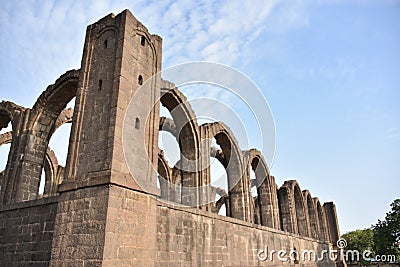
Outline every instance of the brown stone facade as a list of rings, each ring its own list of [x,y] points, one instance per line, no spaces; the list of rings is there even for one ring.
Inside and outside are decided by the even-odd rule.
[[[221,122],[198,125],[194,112],[183,94],[170,82],[159,79],[154,82],[147,93],[141,97],[134,110],[135,128],[145,130],[130,132],[136,145],[145,144],[145,149],[134,148],[133,160],[141,163],[134,173],[154,185],[155,191],[145,191],[133,178],[124,158],[123,147],[123,131],[125,114],[131,98],[145,81],[161,70],[162,39],[152,34],[126,9],[116,16],[111,14],[88,26],[80,69],[67,71],[42,93],[32,108],[26,108],[7,101],[0,102],[0,130],[11,123],[12,131],[0,135],[0,145],[11,143],[6,169],[0,175],[0,266],[297,266],[335,266],[343,263],[326,258],[321,261],[283,260],[260,259],[260,250],[292,251],[313,250],[317,255],[334,248],[340,235],[335,206],[332,202],[323,204],[307,190],[301,190],[297,181],[291,180],[278,187],[261,153],[255,149],[242,152],[230,128]],[[66,166],[60,166],[48,144],[53,133],[64,123],[72,123]],[[177,139],[181,150],[181,160],[171,169],[158,146],[159,131],[168,131]],[[225,167],[229,181],[237,181],[228,192],[210,186],[210,157],[214,157]],[[159,116],[161,104],[171,112],[172,119]],[[39,194],[39,186],[43,170],[45,178],[44,192]],[[210,142],[201,142],[215,138],[220,147],[212,147]],[[74,97],[75,109],[64,109]],[[227,216],[217,215],[224,204]],[[186,194],[185,188],[195,188],[195,194]],[[252,187],[257,187],[257,198],[250,193]],[[250,180],[250,170],[255,171],[256,179]],[[216,201],[204,202],[203,194]],[[189,162],[196,162],[190,169],[184,168]],[[145,103],[157,103],[149,108]],[[159,189],[155,186],[159,178]],[[147,115],[145,109],[152,109]]]

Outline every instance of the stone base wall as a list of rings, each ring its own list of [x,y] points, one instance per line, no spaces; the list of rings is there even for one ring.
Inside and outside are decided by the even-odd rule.
[[[61,193],[60,196],[3,206],[0,211],[0,266],[171,266],[336,266],[334,261],[301,261],[301,253],[305,250],[313,250],[319,256],[323,250],[329,250],[331,244],[258,225],[192,208],[187,208],[158,201],[156,197],[116,185],[100,185]],[[300,254],[300,261],[280,261],[277,257],[278,250],[284,250],[288,253],[292,250],[297,250]],[[264,261],[260,261],[257,256],[259,250],[267,250],[268,258]],[[275,250],[272,261],[270,257],[271,250]]]
[[[301,260],[301,250],[314,250],[319,257],[323,250],[328,250],[332,247],[329,243],[319,242],[310,238],[306,238],[266,227],[245,222],[232,218],[210,213],[195,209],[172,206],[158,201],[157,206],[157,254],[155,266],[281,266],[335,266],[335,262],[326,260],[322,261],[315,261]],[[278,250],[284,250],[288,253],[295,248],[300,254],[299,262],[278,260],[277,255]],[[268,258],[264,260],[259,260],[257,255],[260,250],[267,251]],[[272,254],[274,260],[270,259],[271,249],[277,252]],[[261,257],[266,255],[261,253]]]
[[[50,266],[101,266],[103,257],[103,252],[105,236],[105,226],[108,207],[109,185],[101,185],[64,192],[60,194],[57,209],[57,214],[55,220],[54,235],[51,253],[51,259]]]
[[[0,206],[0,266],[47,266],[50,260],[54,226],[58,197],[50,197],[19,203]]]
[[[157,249],[156,240],[157,235],[156,230],[156,218],[157,200],[152,196],[119,186],[111,185],[109,197],[105,239],[103,261],[103,266],[154,266],[155,258]]]
[[[316,253],[317,257],[321,255],[322,251],[332,249],[331,244],[317,241],[313,239],[299,236],[262,226],[192,208],[188,208],[169,204],[159,201],[153,196],[118,186],[114,185],[110,187],[109,205],[107,219],[103,266],[260,266],[335,266],[335,262],[327,260],[327,253],[324,261],[301,261],[301,252],[305,250],[312,250]],[[300,254],[299,262],[278,260],[276,251],[273,260],[269,258],[264,261],[260,261],[257,256],[258,250],[266,250],[267,246],[268,254],[273,250],[284,250],[288,253],[295,248]]]

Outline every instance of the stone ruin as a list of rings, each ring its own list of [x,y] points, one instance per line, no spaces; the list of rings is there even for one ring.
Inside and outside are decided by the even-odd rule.
[[[307,190],[301,190],[297,181],[291,179],[278,187],[261,153],[255,149],[242,152],[231,130],[221,122],[198,125],[194,112],[183,94],[171,83],[163,80],[153,86],[142,103],[158,102],[147,119],[138,109],[136,123],[145,122],[145,135],[132,131],[136,143],[146,143],[148,154],[135,153],[134,161],[148,156],[150,164],[143,164],[141,171],[154,184],[159,177],[159,189],[154,192],[146,192],[133,179],[126,165],[123,152],[122,131],[125,112],[132,95],[144,81],[161,70],[162,38],[151,33],[126,9],[116,16],[111,14],[88,26],[80,69],[67,71],[41,94],[31,109],[6,101],[0,102],[0,130],[11,124],[13,130],[0,135],[0,145],[11,143],[6,168],[0,175],[0,266],[249,266],[343,266],[344,261],[328,259],[304,262],[298,260],[276,261],[260,261],[257,251],[265,248],[291,251],[314,250],[317,254],[335,248],[340,235],[335,206],[332,202],[322,203]],[[183,157],[193,160],[205,159],[200,165],[208,166],[210,157],[216,158],[226,169],[228,180],[237,178],[237,183],[227,192],[219,188],[211,188],[208,193],[217,200],[203,204],[195,195],[195,207],[186,205],[188,198],[179,188],[194,188],[210,184],[210,168],[206,167],[187,171],[177,166],[171,169],[158,146],[159,131],[168,131],[177,139]],[[49,146],[49,140],[58,127],[66,123],[72,123],[66,166],[60,166],[54,153]],[[201,140],[215,138],[220,148],[200,145]],[[170,118],[160,117],[160,104],[170,111],[177,109]],[[44,170],[44,192],[39,194],[39,185]],[[75,97],[75,108],[66,109],[66,105]],[[226,209],[226,216],[217,215],[223,204]],[[257,185],[257,197],[252,196],[250,188]],[[155,165],[159,174],[145,171]],[[251,169],[256,173],[256,180],[249,179]]]

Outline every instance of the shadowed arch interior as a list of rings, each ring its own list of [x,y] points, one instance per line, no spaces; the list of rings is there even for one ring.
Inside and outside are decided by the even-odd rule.
[[[320,231],[319,239],[322,240],[328,241],[329,239],[327,224],[326,219],[323,208],[322,207],[318,198],[314,198],[315,205],[318,218],[319,229]]]
[[[302,193],[298,184],[296,183],[293,188],[293,195],[294,199],[296,216],[297,224],[298,234],[304,236],[310,236],[308,235],[307,216],[304,201]]]
[[[259,213],[260,220],[259,223],[272,228],[279,229],[279,219],[277,194],[276,189],[276,185],[269,173],[268,167],[263,157],[259,151],[255,149],[250,150],[245,152],[245,155],[247,155],[248,166],[249,170],[251,168],[255,172],[256,179],[252,181],[257,188],[257,193],[258,197],[255,201],[255,212]]]
[[[315,239],[319,239],[319,229],[317,216],[315,207],[314,202],[309,191],[308,190],[304,190],[303,192],[303,196],[306,203],[308,217],[309,219],[309,236]]]

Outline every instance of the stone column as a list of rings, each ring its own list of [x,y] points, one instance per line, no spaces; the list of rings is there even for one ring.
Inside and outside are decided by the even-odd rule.
[[[162,41],[160,37],[149,34],[147,29],[126,9],[116,16],[111,14],[88,26],[82,60],[69,147],[65,176],[59,188],[60,195],[55,224],[51,261],[50,265],[55,266],[66,264],[73,266],[135,266],[142,265],[151,266],[154,262],[156,242],[156,191],[148,192],[143,189],[130,174],[123,153],[123,131],[125,115],[130,99],[147,79],[160,71]],[[134,119],[129,138],[138,146],[133,146],[132,160],[141,164],[133,172],[136,178],[145,180],[156,188],[157,172],[151,169],[157,170],[158,150],[159,104],[159,86],[154,85],[134,103],[133,114],[128,114]]]

